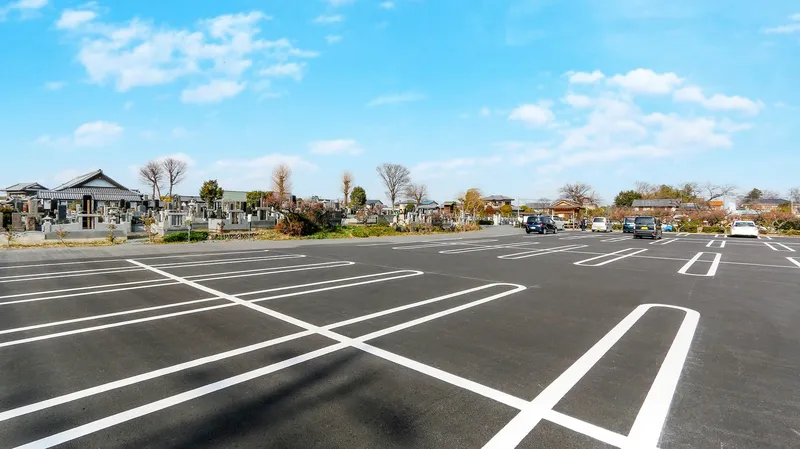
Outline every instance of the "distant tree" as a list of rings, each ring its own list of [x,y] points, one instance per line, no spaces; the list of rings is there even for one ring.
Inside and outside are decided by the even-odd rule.
[[[262,205],[266,199],[270,192],[257,190],[255,191],[251,191],[246,193],[246,202],[251,208],[262,207]]]
[[[344,207],[348,206],[351,189],[352,184],[353,180],[353,177],[351,173],[346,170],[342,175],[342,185],[341,185],[343,196]]]
[[[199,195],[207,204],[208,209],[212,209],[214,207],[214,203],[217,199],[221,199],[224,193],[224,191],[218,184],[217,180],[208,180],[203,183],[200,190]]]
[[[585,202],[596,203],[599,201],[599,197],[592,189],[591,185],[585,183],[577,182],[575,183],[567,183],[558,190],[562,197],[579,204],[584,204]]]
[[[291,170],[289,166],[285,164],[281,164],[274,168],[272,175],[273,190],[278,198],[280,208],[283,204],[287,199],[287,196],[291,190]]]
[[[161,197],[160,186],[163,183],[165,175],[163,166],[159,163],[151,160],[146,163],[145,166],[139,168],[139,180],[152,188],[152,199],[156,199]]]
[[[709,183],[705,183],[702,188],[705,201],[711,201],[723,197],[733,195],[737,189],[735,185],[729,184],[724,185],[720,185]]]
[[[465,214],[471,215],[473,218],[479,215],[479,213],[483,211],[484,207],[484,203],[482,199],[483,194],[479,188],[470,188],[459,200],[462,205],[462,208]]]
[[[413,204],[407,204],[404,209],[406,213],[410,213],[414,212],[416,206]]]
[[[792,203],[790,202],[784,202],[780,204],[779,204],[776,210],[779,212],[790,213],[792,212]]]
[[[484,211],[485,216],[491,216],[495,215],[496,212],[493,206],[489,205],[484,209],[483,213]]]
[[[642,194],[634,190],[629,190],[625,191],[620,191],[618,195],[614,198],[614,204],[618,207],[632,207],[633,201],[635,200],[642,199]]]
[[[754,188],[744,196],[743,200],[746,204],[749,203],[758,201],[758,200],[762,199],[763,195],[762,191],[760,189]]]
[[[508,205],[507,204],[500,207],[500,214],[504,217],[509,217],[512,215],[513,211],[513,207],[510,205]]]
[[[168,196],[173,197],[173,187],[184,180],[188,171],[188,164],[184,161],[176,159],[171,157],[167,157],[160,162],[163,168],[165,179],[169,186]]]
[[[637,181],[635,184],[635,191],[643,197],[641,198],[645,198],[649,199],[655,190],[654,186],[646,182],[642,181]]]
[[[410,199],[414,200],[416,205],[420,205],[424,201],[428,200],[428,195],[427,186],[424,184],[409,183],[406,187],[404,192],[406,196]]]
[[[360,186],[353,187],[350,197],[350,201],[351,205],[354,209],[359,209],[363,208],[367,200],[367,196],[364,188]]]
[[[762,193],[762,199],[770,199],[772,200],[777,199],[781,196],[780,195],[777,191],[771,190],[764,190]]]
[[[527,212],[531,210],[527,205],[524,205],[520,207],[520,211],[524,213],[525,212]]]
[[[386,189],[386,193],[391,202],[392,206],[395,204],[398,194],[404,191],[411,181],[410,172],[405,166],[398,164],[384,163],[376,168],[382,182]]]

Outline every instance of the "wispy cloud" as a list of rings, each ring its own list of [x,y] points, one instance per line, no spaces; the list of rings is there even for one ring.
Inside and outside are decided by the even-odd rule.
[[[313,19],[311,23],[322,24],[327,24],[338,23],[344,21],[344,16],[339,14],[334,15],[321,15]]]
[[[26,19],[36,17],[39,10],[48,5],[48,0],[20,0],[9,3],[2,7],[0,7],[0,21],[3,21],[12,12],[18,12],[20,19]]]
[[[413,102],[421,101],[425,99],[425,95],[418,93],[408,92],[406,93],[386,95],[377,97],[368,102],[367,106],[372,107],[384,105]]]
[[[388,10],[390,10],[395,8],[395,3],[392,1],[384,1],[380,3],[379,2],[379,7]]]
[[[189,104],[204,104],[217,103],[225,99],[233,97],[237,95],[244,89],[246,84],[228,80],[213,80],[207,84],[183,90],[181,94],[181,102]]]
[[[333,44],[338,43],[342,41],[342,36],[336,35],[329,35],[325,37],[327,43],[329,44]]]
[[[46,83],[45,84],[45,88],[49,90],[58,90],[62,88],[66,85],[66,83],[62,81],[51,81]]]
[[[312,154],[323,155],[336,155],[340,154],[357,155],[363,152],[363,150],[354,139],[336,139],[334,140],[328,140],[311,142],[309,145],[309,150]]]
[[[800,32],[800,13],[789,16],[792,23],[764,29],[764,32],[768,34],[789,34],[797,32]]]
[[[762,102],[757,102],[741,96],[728,96],[720,94],[715,94],[707,98],[698,86],[688,86],[678,90],[674,93],[673,97],[676,102],[690,102],[697,103],[710,110],[728,110],[739,111],[753,115],[757,114],[764,106]]]
[[[33,142],[40,145],[47,145],[62,149],[79,148],[98,148],[108,146],[116,142],[122,135],[124,131],[124,127],[112,122],[97,121],[85,123],[76,128],[72,135],[54,138],[49,135],[42,135]]]
[[[284,63],[271,66],[261,70],[259,74],[263,76],[275,78],[286,78],[284,77],[292,78],[297,81],[301,80],[303,76],[303,72],[305,67],[304,63],[293,63]]]
[[[75,29],[95,19],[97,15],[94,11],[88,10],[79,10],[66,9],[62,13],[59,19],[55,24],[57,29]]]

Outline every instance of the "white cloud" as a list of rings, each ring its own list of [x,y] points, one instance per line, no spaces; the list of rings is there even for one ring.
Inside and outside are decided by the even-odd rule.
[[[48,4],[48,0],[19,0],[7,4],[6,6],[0,7],[0,21],[4,20],[9,13],[13,11],[17,11],[20,13],[20,17],[24,19],[36,16],[39,10]]]
[[[321,24],[329,24],[341,22],[344,20],[344,16],[338,14],[336,15],[321,15],[312,20],[312,23]]]
[[[339,7],[353,4],[356,0],[326,0],[329,6],[334,7]]]
[[[191,134],[186,128],[179,126],[178,127],[174,127],[170,133],[173,138],[179,139],[189,137]]]
[[[180,152],[182,153],[178,153],[160,156],[161,157],[156,158],[156,161],[162,161],[168,158],[175,159],[184,162],[189,166],[192,166],[196,164],[196,161],[192,157],[185,153]]]
[[[669,93],[676,87],[681,84],[684,80],[671,72],[659,74],[649,69],[644,69],[640,68],[630,71],[624,75],[618,74],[608,79],[608,84],[618,86],[632,93],[645,94],[665,94]]]
[[[744,97],[736,96],[727,96],[720,94],[715,94],[710,97],[706,97],[698,86],[688,86],[678,90],[674,93],[673,98],[676,102],[690,102],[697,103],[710,110],[733,110],[742,112],[753,115],[757,114],[763,106],[763,103],[754,101]]]
[[[657,125],[662,129],[656,133],[656,144],[661,147],[682,151],[691,150],[698,147],[709,148],[720,148],[729,147],[733,144],[728,136],[716,133],[717,122],[710,118],[692,118],[686,119],[674,114],[665,115],[660,113],[655,113],[644,117],[644,123]]]
[[[293,63],[280,63],[261,70],[259,73],[260,75],[274,78],[289,77],[299,81],[303,78],[303,71],[305,67],[305,63]]]
[[[75,29],[95,19],[97,15],[94,11],[86,10],[79,10],[65,9],[62,13],[59,19],[56,23],[56,28],[61,29]]]
[[[583,109],[591,107],[594,103],[592,99],[586,96],[569,93],[561,100],[565,103],[576,109]]]
[[[48,135],[39,136],[35,141],[36,144],[48,145],[64,149],[73,148],[95,148],[104,147],[113,144],[121,137],[125,129],[116,123],[101,121],[83,123],[75,129],[71,136],[67,136],[56,138],[52,138]]]
[[[188,88],[182,91],[181,96],[181,102],[189,104],[203,104],[216,103],[228,98],[238,95],[245,87],[246,83],[227,80],[213,80],[207,84],[192,88]]]
[[[330,155],[343,154],[356,155],[362,153],[363,149],[359,146],[355,140],[349,139],[337,139],[333,140],[317,141],[309,143],[309,149],[312,154],[323,155]]]
[[[379,6],[380,7],[384,9],[390,10],[395,8],[395,5],[393,1],[384,1],[380,3]]]
[[[566,73],[566,76],[568,76],[569,82],[575,84],[592,84],[604,78],[606,76],[601,72],[597,70],[591,72],[577,72],[571,71]]]
[[[481,116],[486,117],[490,116],[491,114],[491,110],[487,107],[482,107],[479,112]]]
[[[341,42],[342,38],[342,36],[336,35],[329,35],[325,37],[327,43],[329,44],[333,44]]]
[[[77,58],[85,68],[90,82],[98,84],[113,82],[118,91],[126,91],[136,87],[168,84],[183,78],[225,79],[231,83],[244,84],[242,79],[255,62],[274,60],[285,64],[294,58],[312,58],[318,56],[317,52],[297,48],[286,38],[267,40],[260,38],[260,25],[271,18],[258,10],[246,13],[223,15],[198,21],[192,29],[175,29],[155,24],[138,18],[122,24],[101,23],[95,19],[75,27],[74,34],[80,38],[80,48]]]
[[[62,81],[53,81],[45,83],[45,88],[49,90],[58,90],[62,88],[66,85],[66,83]]]
[[[539,103],[538,105],[530,104],[525,104],[518,107],[511,111],[511,112],[507,119],[514,121],[520,121],[526,124],[527,126],[536,127],[545,125],[554,119],[554,115],[546,103]]]
[[[253,180],[263,184],[266,175],[267,179],[272,170],[280,164],[285,164],[295,171],[313,172],[319,169],[316,165],[298,156],[272,153],[252,159],[225,159],[216,161],[213,165],[214,172],[220,179],[220,185],[227,189],[252,189]]]
[[[789,34],[797,32],[800,32],[800,13],[789,16],[790,20],[796,23],[787,24],[779,26],[765,29],[764,32],[768,34]]]
[[[425,99],[425,96],[418,93],[409,92],[405,93],[385,95],[374,98],[366,106],[372,107],[384,105],[412,102],[420,101]]]

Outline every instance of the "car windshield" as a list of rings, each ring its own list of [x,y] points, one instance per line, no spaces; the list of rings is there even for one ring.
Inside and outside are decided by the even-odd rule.
[[[635,222],[635,219],[632,217],[627,217],[624,219],[624,223],[626,224],[630,224]]]
[[[533,217],[528,217],[527,222],[530,223],[534,223],[542,221],[540,217],[535,217],[531,216]]]
[[[739,221],[741,222],[736,222],[734,223],[734,227],[755,227],[755,223],[753,222],[747,222]]]
[[[605,222],[605,218],[599,217],[597,217],[593,219],[594,223],[601,223]]]
[[[653,225],[654,223],[654,218],[652,217],[636,217],[635,222],[635,224],[640,225]]]

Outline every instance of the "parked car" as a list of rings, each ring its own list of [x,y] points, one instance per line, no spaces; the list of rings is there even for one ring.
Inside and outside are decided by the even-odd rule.
[[[559,231],[554,221],[550,217],[544,216],[532,216],[527,218],[525,229],[526,233],[529,234],[532,232],[536,232],[542,234],[546,234],[551,232],[555,234]]]
[[[626,233],[633,233],[634,229],[634,227],[635,217],[625,217],[623,223],[623,232]]]
[[[548,217],[551,218],[556,226],[557,230],[560,231],[564,231],[565,229],[565,222],[558,216],[552,215]]]
[[[670,232],[674,232],[675,231],[675,227],[671,224],[662,224],[662,231]]]
[[[746,237],[753,237],[757,238],[759,235],[759,229],[753,221],[735,221],[732,225],[730,234],[731,236]]]
[[[652,216],[643,216],[639,217],[636,217],[634,223],[634,238],[640,239],[646,237],[654,239],[654,240],[662,238],[662,224],[660,219]]]
[[[592,232],[613,232],[611,221],[605,217],[595,217],[592,222],[591,228]]]

